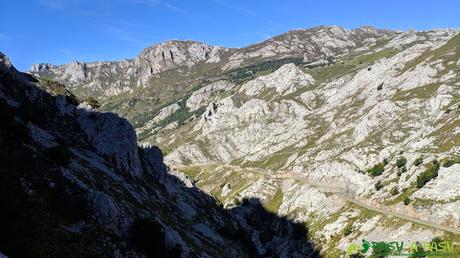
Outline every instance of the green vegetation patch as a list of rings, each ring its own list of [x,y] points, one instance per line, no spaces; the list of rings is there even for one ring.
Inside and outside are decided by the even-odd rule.
[[[428,99],[434,96],[436,93],[440,85],[440,83],[433,83],[418,87],[409,90],[403,91],[405,90],[398,89],[393,97],[393,100],[398,101],[408,101],[414,99]]]
[[[383,163],[379,163],[375,165],[367,170],[368,173],[372,176],[378,176],[382,174],[383,174],[384,170],[385,170],[384,165]]]
[[[417,188],[421,188],[427,183],[434,178],[438,176],[439,166],[440,168],[439,162],[436,160],[435,160],[430,163],[427,166],[426,170],[419,175],[417,177],[416,184]]]
[[[273,213],[277,213],[278,210],[282,203],[283,197],[283,193],[281,189],[278,189],[272,199],[264,205],[265,209],[268,211]]]
[[[416,166],[418,166],[422,164],[423,162],[423,157],[419,157],[414,161],[413,165]]]
[[[56,81],[49,79],[44,78],[40,78],[39,81],[40,85],[48,91],[57,95],[65,95],[69,94],[69,93],[64,85]]]
[[[224,79],[226,79],[236,84],[242,84],[246,82],[256,78],[262,75],[266,75],[275,71],[285,64],[292,63],[299,65],[303,64],[303,58],[282,58],[284,59],[271,60],[263,61],[259,63],[240,68],[235,69],[231,71],[224,75]]]
[[[460,155],[459,157],[451,158],[452,157],[446,158],[443,160],[442,161],[442,166],[447,168],[453,166],[455,164],[460,164]]]
[[[396,161],[396,165],[398,168],[402,168],[403,167],[407,164],[407,160],[406,158],[402,156],[403,157],[398,158]]]

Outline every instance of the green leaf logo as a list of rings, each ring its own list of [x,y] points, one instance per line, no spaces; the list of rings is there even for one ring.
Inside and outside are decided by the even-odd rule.
[[[348,247],[346,253],[347,251],[347,255],[350,255],[348,256],[358,253],[359,247],[357,244],[353,243],[351,243]]]

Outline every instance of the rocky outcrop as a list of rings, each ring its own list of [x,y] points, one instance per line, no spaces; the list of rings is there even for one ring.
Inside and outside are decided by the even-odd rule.
[[[272,88],[280,95],[286,95],[292,93],[301,88],[305,88],[305,87],[314,83],[314,79],[309,75],[305,73],[293,64],[291,63],[283,66],[273,73],[269,75],[259,77],[247,83],[241,87],[239,91],[243,92],[247,95],[252,96],[260,95],[264,90]]]
[[[111,160],[112,163],[118,170],[127,172],[134,177],[140,177],[142,173],[141,164],[138,151],[136,134],[133,128],[128,121],[117,116],[111,113],[100,113],[87,107],[79,107],[77,109],[78,114],[77,119],[81,128],[86,135],[91,145],[95,147],[96,153],[101,156]]]
[[[133,60],[133,68],[139,70],[140,74],[138,81],[138,85],[146,85],[153,75],[169,69],[181,66],[185,66],[190,67],[201,62],[216,63],[220,61],[220,56],[226,49],[222,47],[216,47],[197,42],[189,41],[169,41],[164,43],[152,46],[143,50],[140,55]]]
[[[213,96],[218,94],[220,92],[231,90],[235,85],[226,81],[220,81],[213,83],[193,92],[186,102],[186,107],[193,111],[196,110],[201,107],[205,106],[211,101]]]

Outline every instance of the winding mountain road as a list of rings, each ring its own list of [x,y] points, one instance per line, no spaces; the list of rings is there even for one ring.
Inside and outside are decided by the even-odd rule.
[[[406,220],[422,225],[430,227],[460,235],[460,229],[456,228],[449,227],[438,224],[428,221],[415,218],[399,213],[372,206],[365,203],[361,201],[342,194],[338,194],[340,197],[354,204],[364,208],[370,210],[380,213],[392,216],[397,217],[401,219]]]
[[[285,172],[281,174],[283,176],[277,176],[274,178],[281,179],[294,179],[303,182],[312,186],[324,189],[330,189],[325,191],[331,193],[332,193],[343,199],[347,201],[363,208],[387,215],[397,217],[401,219],[406,220],[422,225],[430,227],[460,235],[460,229],[446,226],[434,223],[430,221],[423,220],[416,218],[400,213],[392,211],[388,209],[376,207],[368,204],[360,200],[354,198],[350,196],[345,189],[335,186],[331,186],[331,184],[322,184],[317,181],[310,183],[308,177],[304,176],[300,173],[289,172]]]
[[[437,224],[430,221],[423,220],[400,213],[392,211],[384,206],[376,207],[354,198],[348,193],[348,189],[345,187],[332,184],[331,183],[325,184],[320,181],[314,180],[300,173],[289,171],[284,171],[276,172],[265,170],[261,168],[242,168],[238,166],[225,164],[220,166],[239,171],[250,170],[253,172],[257,172],[262,173],[269,178],[280,180],[294,180],[299,181],[313,187],[317,188],[321,191],[331,193],[349,202],[366,209],[379,213],[392,216],[418,224],[456,234],[460,235],[460,229]],[[177,167],[178,171],[186,166],[182,167]]]

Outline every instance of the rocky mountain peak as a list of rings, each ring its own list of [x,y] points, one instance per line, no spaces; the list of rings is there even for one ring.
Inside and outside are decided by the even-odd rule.
[[[172,40],[166,42],[154,45],[143,50],[138,57],[135,58],[134,62],[139,65],[149,67],[152,73],[158,73],[165,70],[182,65],[191,66],[200,62],[204,61],[212,63],[220,62],[220,52],[226,50],[223,47],[211,46],[204,43],[193,41],[186,41]]]
[[[57,67],[51,64],[45,63],[41,63],[39,64],[34,64],[30,67],[29,71],[32,73],[46,73],[50,71],[52,69]]]

